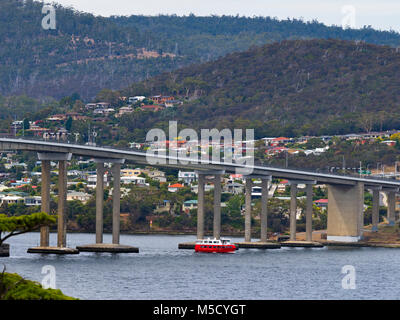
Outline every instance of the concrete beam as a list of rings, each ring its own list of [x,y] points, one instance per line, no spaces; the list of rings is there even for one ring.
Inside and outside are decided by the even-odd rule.
[[[112,194],[113,202],[113,208],[112,229],[112,243],[115,244],[119,244],[120,242],[120,176],[121,164],[119,163],[114,163],[112,168],[113,182],[113,196]]]
[[[94,162],[97,163],[103,163],[101,164],[108,163],[114,163],[123,164],[125,163],[125,159],[106,158],[94,158]]]
[[[297,185],[302,184],[309,185],[313,185],[317,184],[317,181],[315,180],[294,180],[290,179],[292,180],[288,180],[289,185]]]
[[[204,239],[204,202],[205,200],[204,195],[205,175],[199,173],[198,178],[198,198],[197,219],[197,239],[202,240],[200,239]]]
[[[311,184],[307,184],[306,187],[306,193],[307,197],[306,204],[306,241],[312,241],[312,224],[313,204],[313,185]]]
[[[245,184],[245,242],[251,242],[251,213],[252,209],[251,204],[251,198],[252,188],[253,184],[251,179],[247,177]]]
[[[50,214],[50,200],[51,202],[50,194],[51,172],[50,160],[43,160],[41,164],[42,168],[41,181],[41,211],[45,213]],[[40,247],[49,247],[49,226],[45,226],[40,228]]]
[[[377,232],[378,231],[379,215],[379,189],[375,188],[373,190],[372,213],[372,230],[373,232]]]
[[[72,157],[72,153],[58,153],[38,152],[37,154],[39,161],[70,161]]]
[[[66,160],[60,160],[59,163],[58,189],[58,228],[57,247],[62,248],[66,248],[66,229],[67,225],[66,220],[66,208],[67,200],[66,202],[67,192],[67,165]]]
[[[395,223],[395,200],[396,194],[394,191],[391,191],[387,192],[388,203],[387,214],[387,219],[389,223],[390,226],[393,226]]]
[[[214,213],[213,230],[213,234],[214,238],[219,239],[220,239],[221,229],[221,177],[220,173],[215,175],[214,184]]]
[[[104,163],[99,162],[101,163],[97,163],[97,167],[96,196],[96,243],[99,244],[103,243],[103,225],[104,191],[104,178],[105,170]]]
[[[290,213],[290,241],[296,241],[296,234],[297,230],[296,225],[297,203],[297,185],[292,183],[291,188]]]
[[[345,242],[358,242],[362,237],[364,193],[364,184],[359,182],[356,186],[348,186],[328,185],[328,221],[327,240]]]
[[[268,238],[267,234],[268,222],[267,214],[268,212],[268,195],[269,185],[270,179],[262,179],[261,187],[262,189],[261,206],[260,225],[261,223],[260,237],[260,241],[264,243],[267,242]]]

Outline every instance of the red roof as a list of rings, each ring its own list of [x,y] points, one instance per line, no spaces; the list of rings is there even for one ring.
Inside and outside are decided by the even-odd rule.
[[[171,185],[167,188],[181,188],[185,187],[181,184],[178,183],[176,184]]]
[[[290,140],[290,138],[282,137],[277,137],[279,138],[275,138],[271,141],[281,141]]]
[[[327,204],[328,203],[328,199],[320,199],[313,202],[316,203]]]

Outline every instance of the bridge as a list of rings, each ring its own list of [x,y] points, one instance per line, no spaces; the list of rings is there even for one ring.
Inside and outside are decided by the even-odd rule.
[[[306,197],[306,244],[312,244],[312,206],[313,184],[325,184],[328,188],[328,212],[327,241],[356,242],[362,239],[364,192],[365,188],[371,190],[373,195],[372,222],[372,230],[377,232],[379,219],[379,192],[386,192],[388,200],[387,219],[392,226],[395,220],[395,197],[400,187],[400,181],[347,176],[257,165],[246,165],[201,159],[191,162],[186,158],[164,155],[150,154],[133,150],[124,150],[110,147],[83,145],[49,141],[9,138],[0,138],[0,152],[16,150],[36,152],[42,167],[41,190],[41,211],[50,213],[50,162],[59,161],[58,188],[58,205],[57,246],[49,246],[49,227],[42,227],[40,231],[40,246],[27,251],[33,253],[77,253],[81,251],[104,252],[138,252],[138,248],[120,245],[120,175],[121,165],[127,162],[143,165],[151,165],[155,167],[167,167],[194,170],[198,173],[198,194],[197,239],[204,239],[204,187],[206,182],[210,180],[214,182],[214,205],[213,236],[218,239],[221,237],[221,175],[228,173],[236,173],[240,170],[250,172],[245,177],[245,229],[244,244],[251,246],[252,241],[251,222],[251,192],[254,179],[261,180],[262,193],[260,244],[268,248],[267,225],[267,212],[268,190],[272,178],[288,179],[291,189],[290,212],[290,241],[296,242],[296,228],[297,194],[299,185],[305,185]],[[66,206],[67,184],[67,163],[73,156],[81,156],[95,159],[97,168],[96,203],[96,235],[94,244],[79,246],[78,249],[66,248]],[[112,244],[103,244],[103,202],[105,163],[112,163],[113,189]]]

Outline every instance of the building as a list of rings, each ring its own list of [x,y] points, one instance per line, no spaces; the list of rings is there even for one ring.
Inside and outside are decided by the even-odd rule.
[[[197,173],[193,172],[189,172],[179,171],[178,174],[178,179],[179,181],[183,181],[184,183],[189,185],[198,180],[198,176]]]
[[[25,197],[24,199],[24,202],[26,206],[40,206],[41,204],[41,196],[33,196],[29,197]]]
[[[176,192],[182,189],[183,188],[185,187],[181,184],[177,183],[169,186],[168,187],[168,191],[171,192]]]
[[[183,203],[182,209],[185,213],[189,214],[191,210],[197,209],[198,205],[198,200],[188,200]]]
[[[144,96],[137,96],[133,97],[129,97],[128,100],[129,104],[133,104],[139,102],[140,102],[146,99],[146,97]]]
[[[121,176],[121,183],[124,184],[130,184],[132,183],[138,185],[145,185],[146,183],[146,182],[145,178],[136,176]]]
[[[84,203],[86,203],[91,197],[90,195],[84,192],[69,191],[67,194],[67,201],[80,201]]]
[[[314,201],[314,204],[318,207],[324,210],[326,210],[328,205],[328,199],[321,199]]]
[[[176,99],[172,96],[168,96],[156,95],[157,96],[153,96],[149,99],[152,100],[154,103],[159,104],[164,104],[170,101],[174,101]]]
[[[142,170],[137,168],[136,169],[132,169],[126,168],[128,169],[122,169],[121,172],[121,176],[128,177],[134,176],[138,176],[142,174]]]
[[[132,107],[126,106],[127,107],[122,107],[119,109],[117,114],[115,114],[115,118],[116,116],[117,118],[123,116],[125,114],[129,114],[133,112],[134,111]]]

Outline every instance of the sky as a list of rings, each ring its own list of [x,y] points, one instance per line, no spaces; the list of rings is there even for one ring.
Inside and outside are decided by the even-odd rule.
[[[119,15],[149,15],[168,14],[187,15],[191,13],[202,16],[213,15],[230,15],[251,16],[271,16],[279,19],[294,18],[302,18],[306,21],[315,19],[328,25],[345,25],[360,28],[366,25],[371,25],[374,29],[400,31],[400,0],[394,0],[286,0],[275,1],[265,0],[144,0],[53,0],[65,6],[71,6],[77,10],[104,16]],[[47,3],[52,1],[43,1]]]

